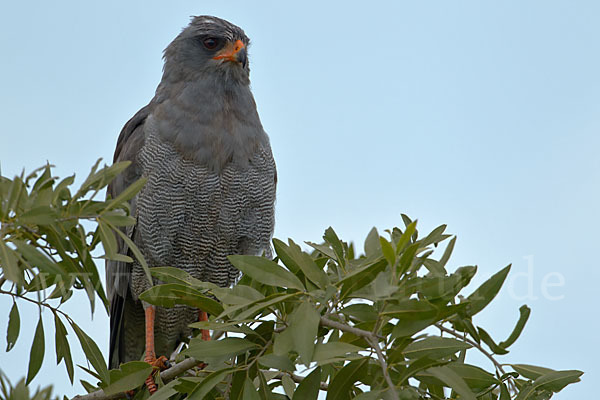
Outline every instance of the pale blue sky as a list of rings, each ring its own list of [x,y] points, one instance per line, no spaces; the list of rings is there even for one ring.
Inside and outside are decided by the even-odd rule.
[[[479,275],[470,288],[511,262],[514,266],[508,284],[492,307],[475,320],[501,341],[508,335],[524,302],[533,309],[525,333],[502,362],[539,364],[557,369],[584,369],[584,381],[554,398],[561,400],[590,397],[600,374],[597,358],[599,264],[597,260],[600,190],[600,79],[600,3],[593,1],[457,1],[331,2],[306,0],[299,2],[108,1],[12,2],[0,5],[0,136],[0,160],[5,176],[42,165],[47,160],[57,165],[56,173],[84,176],[99,156],[110,162],[121,125],[150,100],[161,76],[161,52],[193,15],[212,14],[239,24],[253,41],[250,51],[253,89],[265,129],[270,135],[279,173],[276,237],[318,241],[325,227],[334,226],[341,237],[360,242],[372,226],[382,229],[401,224],[400,212],[419,219],[422,232],[444,222],[459,236],[451,266],[478,264]],[[26,319],[17,346],[8,356],[0,352],[0,366],[13,380],[26,374],[28,354],[35,321]],[[85,300],[69,306],[104,349],[108,346],[107,316],[99,312],[91,322]],[[71,395],[82,390],[70,388],[62,364],[56,368],[53,357],[48,357],[35,384],[53,383],[59,393]],[[9,303],[0,299],[0,315],[8,315]],[[5,317],[0,317],[0,338],[7,327]],[[54,337],[51,322],[45,336]]]

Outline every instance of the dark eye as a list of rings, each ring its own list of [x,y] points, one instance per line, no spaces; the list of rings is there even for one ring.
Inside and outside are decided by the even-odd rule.
[[[212,37],[208,37],[208,38],[203,39],[202,44],[203,42],[204,47],[209,50],[212,50],[216,49],[219,45],[220,44],[220,40],[217,38]]]

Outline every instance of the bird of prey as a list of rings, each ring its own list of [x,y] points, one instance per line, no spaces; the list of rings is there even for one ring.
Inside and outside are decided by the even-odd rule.
[[[192,17],[191,23],[165,48],[163,76],[152,100],[127,122],[119,136],[113,162],[129,160],[132,164],[109,185],[107,195],[114,198],[138,178],[147,177],[147,183],[130,204],[131,214],[136,221],[135,225],[126,229],[126,233],[141,251],[149,266],[173,266],[186,271],[196,278],[225,287],[234,284],[240,272],[228,262],[227,256],[232,254],[271,255],[270,242],[274,227],[274,207],[277,175],[268,137],[263,129],[250,88],[247,52],[249,41],[243,30],[228,21],[210,16]],[[198,320],[199,310],[179,305],[171,309],[156,307],[139,300],[138,296],[151,286],[137,262],[107,261],[106,269],[108,294],[110,303],[110,343],[109,366],[114,369],[124,362],[141,359],[156,364],[156,354],[169,356],[180,342],[191,334],[189,324]],[[119,253],[131,255],[125,243],[119,239]]]

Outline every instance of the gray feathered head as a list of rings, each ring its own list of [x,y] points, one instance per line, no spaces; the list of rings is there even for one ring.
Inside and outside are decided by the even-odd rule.
[[[241,28],[225,20],[212,16],[198,16],[192,18],[190,23],[168,46],[164,52],[165,63],[164,68],[165,75],[180,76],[180,72],[186,77],[218,73],[220,75],[224,74],[229,78],[237,79],[244,81],[248,81],[249,69],[247,54],[247,49],[249,45],[249,39]]]

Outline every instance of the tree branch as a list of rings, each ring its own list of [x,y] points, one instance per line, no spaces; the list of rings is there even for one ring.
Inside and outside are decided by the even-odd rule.
[[[379,345],[378,337],[375,333],[357,328],[352,326],[331,320],[323,316],[320,320],[321,325],[356,335],[365,338],[367,341],[375,351],[379,362],[382,368],[382,372],[386,382],[392,391],[393,398],[398,400],[398,396],[395,390],[395,386],[393,383],[389,374],[387,363]]]
[[[198,365],[200,363],[193,358],[188,358],[183,361],[176,364],[160,373],[160,376],[163,381],[169,381],[173,379],[178,375]],[[123,393],[119,393],[114,395],[107,396],[102,389],[85,395],[78,395],[73,398],[73,400],[109,400],[125,398],[127,394]]]

